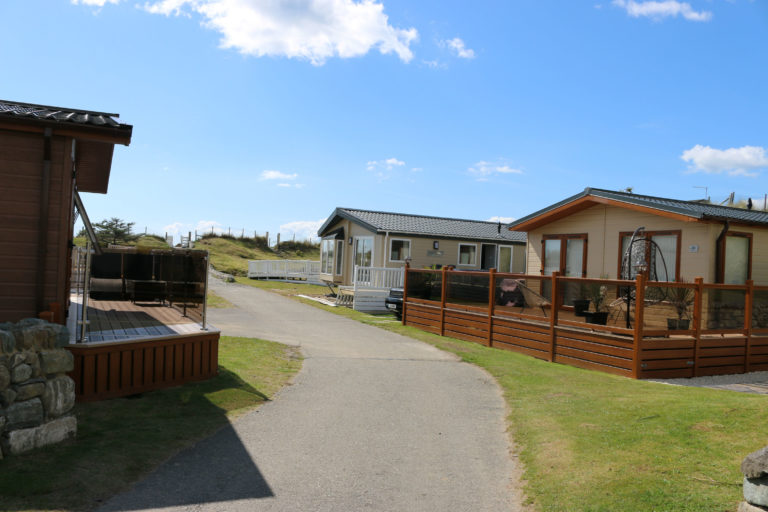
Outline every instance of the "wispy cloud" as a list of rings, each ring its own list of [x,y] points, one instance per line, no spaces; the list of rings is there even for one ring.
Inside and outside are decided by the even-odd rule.
[[[114,4],[118,4],[121,0],[71,0],[71,3],[76,5],[80,4],[85,5],[99,7],[103,7],[106,3]]]
[[[705,22],[712,20],[712,11],[697,11],[688,3],[675,0],[650,1],[622,0],[613,0],[612,4],[625,10],[629,16],[636,18],[645,17],[658,21],[667,18],[681,16],[688,21]]]
[[[213,232],[219,234],[223,233],[224,231],[221,223],[211,220],[202,220],[195,223],[175,222],[163,227],[164,232],[174,236],[185,235],[190,232],[195,232],[199,235]]]
[[[756,170],[768,168],[768,156],[766,148],[757,146],[745,146],[738,148],[730,148],[723,150],[713,148],[709,146],[697,145],[692,148],[684,151],[681,156],[682,160],[689,163],[689,172],[702,172],[712,174],[720,174],[725,172],[730,175],[735,176],[739,175],[746,176],[757,176]]]
[[[469,59],[475,58],[475,53],[473,49],[466,48],[465,44],[463,40],[457,37],[449,40],[445,40],[441,42],[441,45],[445,46],[452,50],[454,54],[460,58]]]
[[[368,161],[366,165],[366,170],[373,173],[377,177],[379,181],[383,181],[389,179],[395,169],[405,166],[405,162],[393,157],[385,159]]]
[[[514,221],[516,219],[513,217],[494,216],[488,219],[487,220],[487,221],[492,222],[500,222],[503,224],[508,224]]]
[[[306,185],[298,183],[293,184],[289,183],[278,183],[277,185],[278,187],[287,188],[293,188],[300,189],[304,187]]]
[[[479,181],[487,181],[491,176],[501,174],[524,174],[522,170],[510,167],[509,165],[496,162],[480,161],[468,168],[468,173],[473,176]]]
[[[404,62],[408,62],[414,57],[409,45],[418,39],[418,31],[414,28],[401,29],[391,25],[382,4],[372,0],[358,2],[351,0],[303,0],[281,1],[247,0],[149,0],[141,6],[150,13],[180,16],[200,15],[204,26],[221,34],[220,47],[227,49],[233,49],[244,55],[283,57],[307,60],[314,65],[323,65],[328,58],[349,58],[362,56],[375,49],[384,54],[394,53]],[[97,5],[109,1],[115,3],[119,0],[81,0],[81,2]]]
[[[308,239],[317,237],[317,232],[325,221],[324,219],[313,221],[295,221],[280,225],[280,233],[289,236],[295,235],[297,239]]]
[[[293,180],[297,179],[298,175],[297,173],[291,174],[284,173],[276,170],[264,170],[260,175],[260,180]]]

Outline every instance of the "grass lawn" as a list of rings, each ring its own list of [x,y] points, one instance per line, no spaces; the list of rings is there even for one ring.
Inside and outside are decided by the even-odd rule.
[[[207,381],[144,394],[137,398],[114,399],[88,404],[78,404],[75,411],[78,421],[78,435],[76,440],[0,461],[0,511],[57,510],[89,510],[99,505],[103,500],[124,489],[181,449],[211,434],[234,418],[264,403],[289,381],[302,365],[298,349],[276,343],[254,339],[221,337],[219,356],[219,375]]]
[[[430,334],[401,324],[392,317],[364,314],[345,308],[332,308],[304,300],[308,304],[420,340],[457,354],[464,360],[484,368],[492,374],[502,387],[509,409],[510,432],[524,464],[525,492],[537,511],[734,511],[742,497],[740,464],[745,455],[766,445],[765,419],[768,415],[768,397],[720,390],[675,386],[629,379],[538,360],[524,355]]]
[[[248,260],[273,260],[282,259],[319,260],[320,255],[319,245],[313,245],[301,242],[285,242],[281,244],[281,248],[278,252],[267,246],[263,239],[224,237],[210,236],[195,241],[194,248],[209,251],[211,263],[216,270],[236,276],[247,276]]]

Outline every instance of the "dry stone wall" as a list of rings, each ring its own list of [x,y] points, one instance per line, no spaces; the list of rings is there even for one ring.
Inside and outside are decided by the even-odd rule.
[[[75,401],[75,382],[65,374],[73,370],[74,359],[71,353],[63,347],[69,343],[69,335],[66,327],[37,319],[26,319],[16,323],[0,323],[0,459],[6,456],[15,455],[71,438],[76,435],[77,423],[72,411]]]

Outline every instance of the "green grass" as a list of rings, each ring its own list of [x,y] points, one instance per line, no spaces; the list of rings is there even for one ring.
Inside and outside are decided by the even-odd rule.
[[[301,359],[297,349],[276,343],[253,339],[221,337],[219,356],[219,375],[207,381],[144,394],[138,398],[127,398],[77,405],[75,412],[78,419],[78,435],[76,440],[0,461],[0,511],[52,510],[90,510],[110,496],[124,489],[181,449],[213,433],[234,418],[269,400],[301,367]]]
[[[768,415],[768,397],[711,389],[674,386],[630,379],[538,360],[524,355],[430,334],[401,324],[392,317],[364,314],[345,308],[332,308],[310,301],[298,299],[322,309],[421,340],[458,355],[464,360],[486,369],[501,385],[509,410],[508,422],[512,439],[524,464],[525,492],[536,511],[734,511],[742,497],[740,463],[745,455],[766,445],[765,420]]]
[[[140,235],[135,241],[126,243],[126,245],[149,249],[168,249],[169,247],[165,240],[161,237],[156,235]],[[80,247],[85,247],[87,239],[86,237],[76,237],[72,240],[74,245]]]
[[[231,302],[224,298],[216,294],[209,289],[206,295],[206,306],[209,308],[217,308],[215,309],[232,307],[234,306]]]
[[[319,245],[313,245],[303,242],[287,242],[281,243],[281,249],[276,251],[268,247],[263,237],[255,238],[242,238],[211,236],[207,236],[195,242],[195,249],[209,250],[211,263],[216,270],[236,276],[247,276],[248,260],[302,259],[307,260],[320,260],[320,255]]]

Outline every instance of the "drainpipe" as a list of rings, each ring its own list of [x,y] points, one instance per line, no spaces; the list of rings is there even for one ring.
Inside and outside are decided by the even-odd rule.
[[[724,279],[724,270],[721,266],[723,262],[724,256],[723,252],[724,246],[723,241],[729,229],[729,220],[724,220],[723,229],[716,240],[715,257],[715,282],[722,283]]]
[[[45,282],[48,237],[49,215],[50,181],[51,157],[51,148],[52,128],[45,128],[43,136],[43,164],[41,177],[40,198],[40,207],[38,227],[38,240],[37,263],[36,284],[36,307],[38,313],[45,309],[44,299],[45,293]]]

